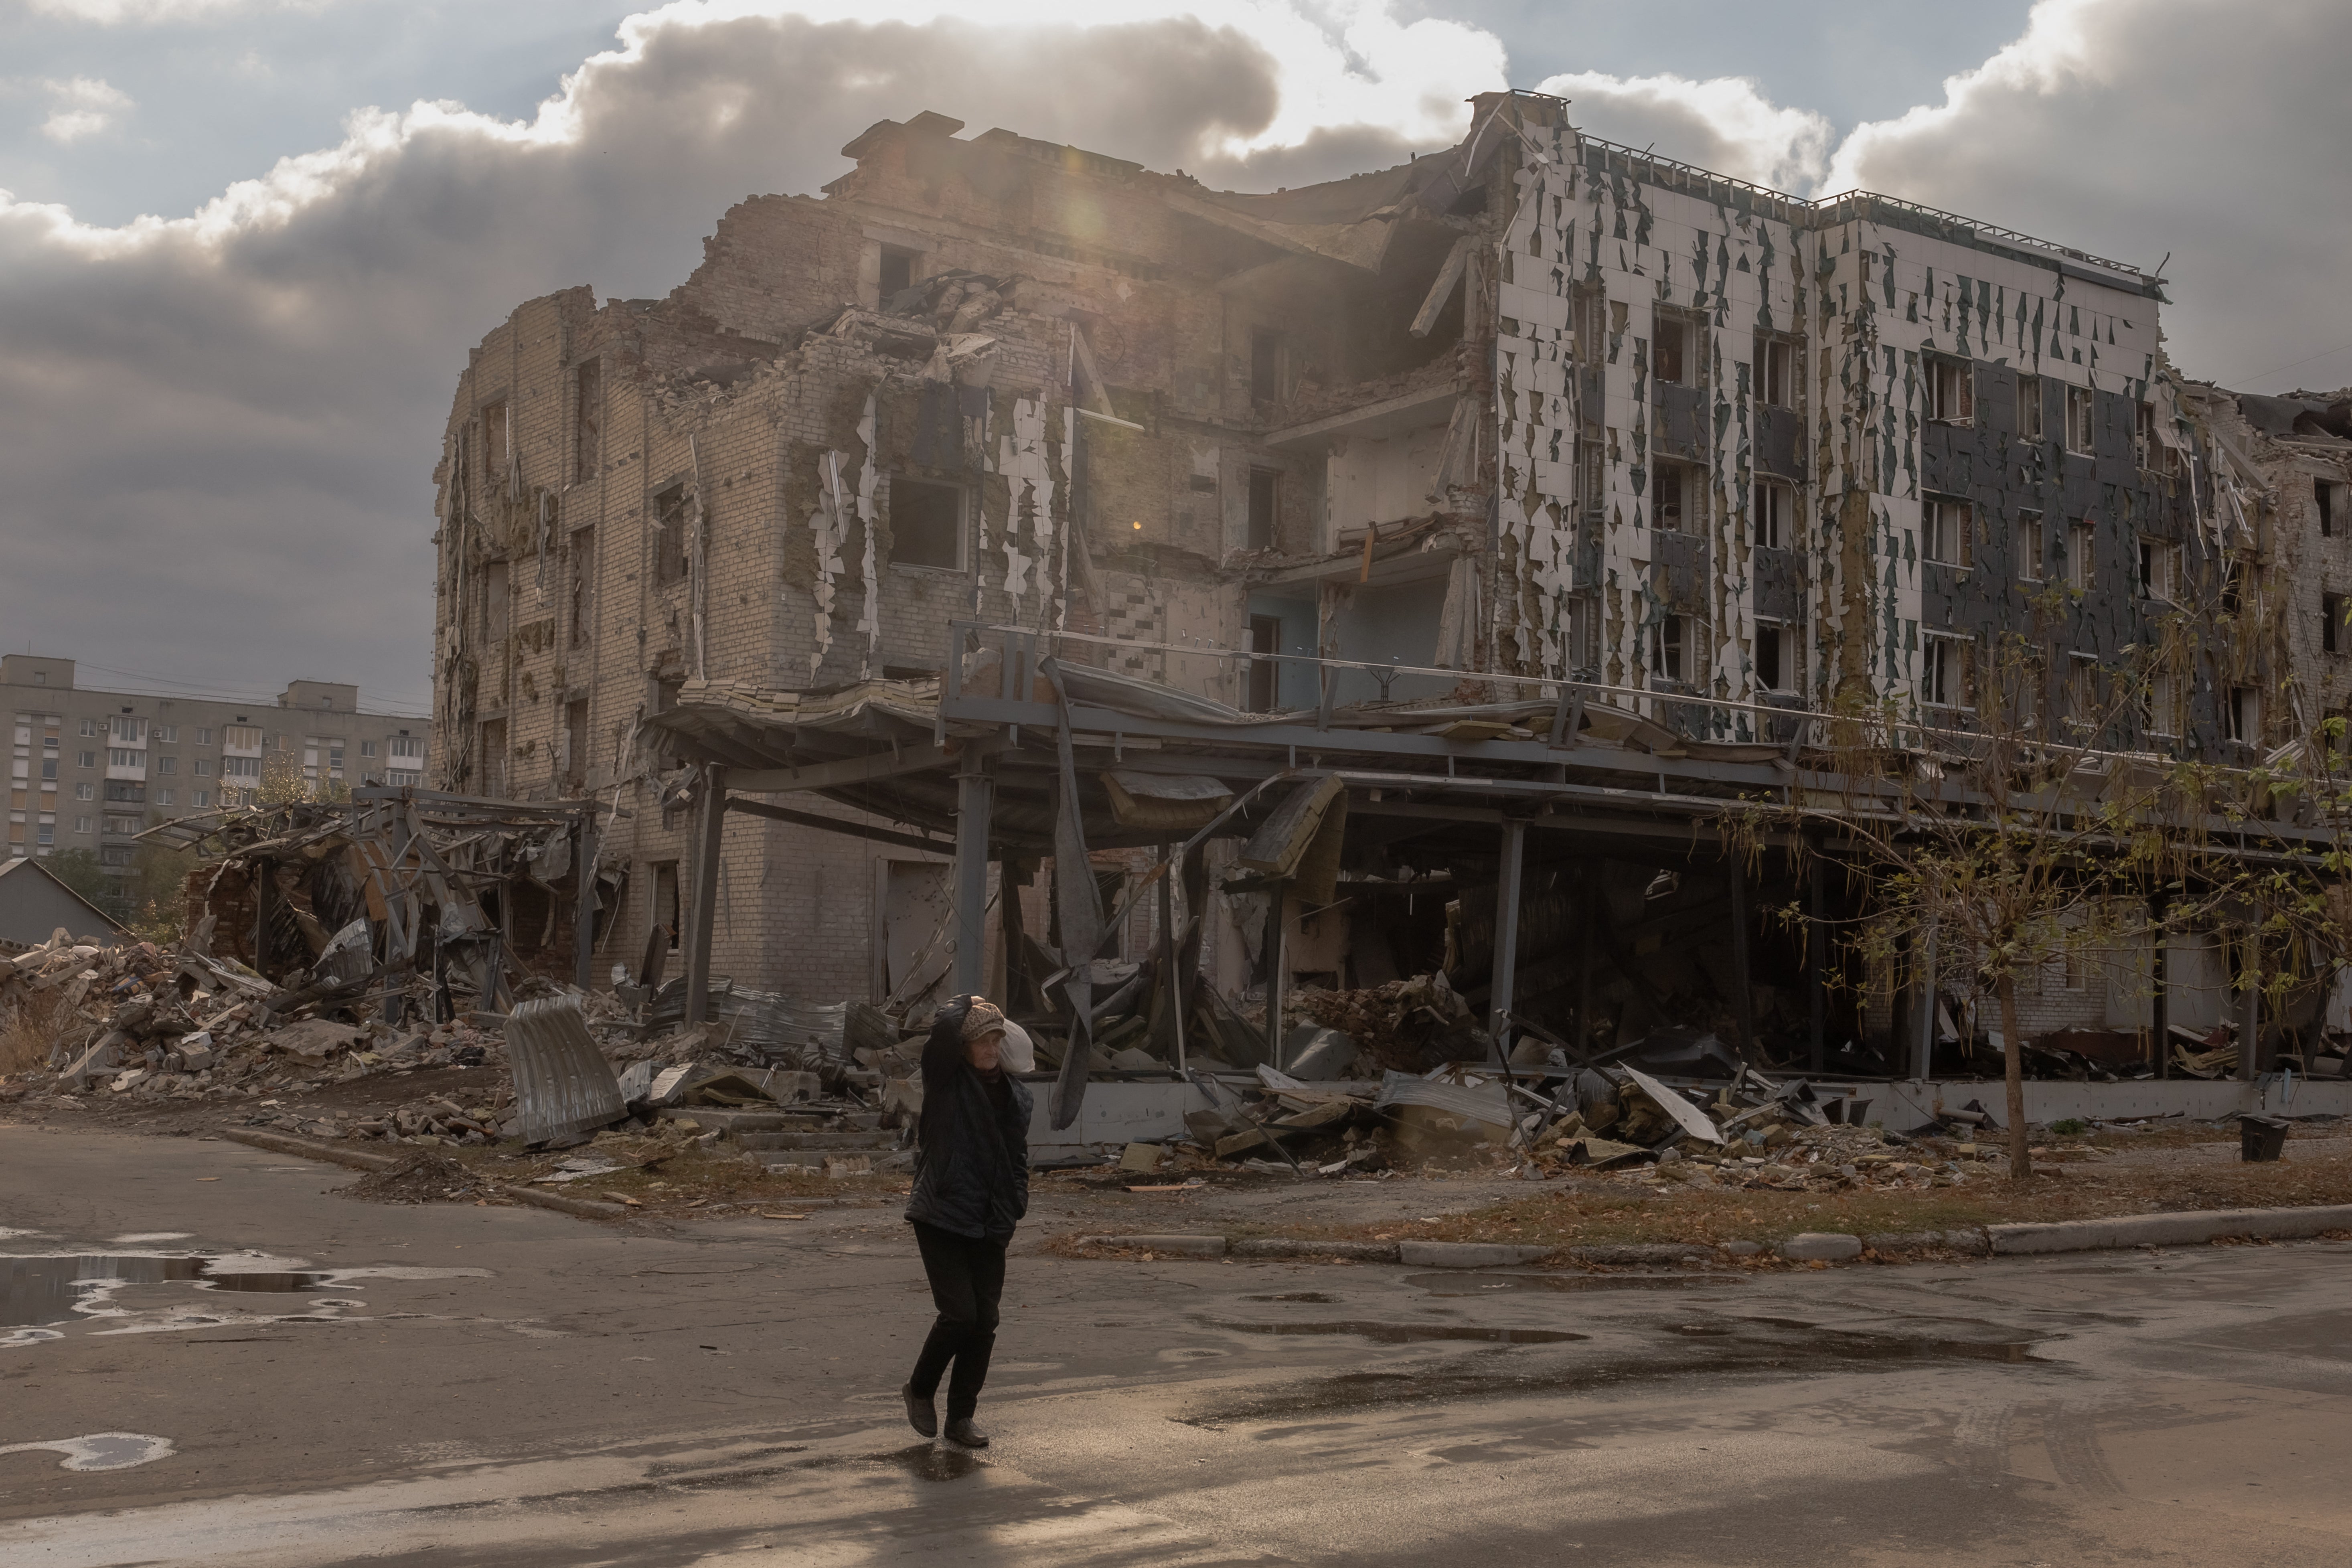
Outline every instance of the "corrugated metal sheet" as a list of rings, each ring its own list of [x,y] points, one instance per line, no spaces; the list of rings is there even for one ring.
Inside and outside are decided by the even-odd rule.
[[[1381,1110],[1394,1105],[1417,1105],[1507,1129],[1514,1123],[1507,1089],[1499,1079],[1473,1086],[1427,1079],[1391,1070],[1385,1074],[1374,1107]]]
[[[580,1003],[568,995],[520,1001],[507,1016],[505,1031],[515,1089],[520,1135],[529,1143],[599,1129],[623,1117],[625,1108],[615,1075],[591,1037]]]
[[[885,1048],[896,1044],[898,1032],[887,1015],[868,1004],[853,1002],[816,1005],[779,994],[714,984],[709,991],[708,1012],[714,1038],[751,1050],[772,1065],[814,1069],[824,1064],[856,1066],[853,1051],[862,1047]],[[656,1035],[683,1024],[686,982],[682,976],[663,985],[648,1012],[648,1028]]]

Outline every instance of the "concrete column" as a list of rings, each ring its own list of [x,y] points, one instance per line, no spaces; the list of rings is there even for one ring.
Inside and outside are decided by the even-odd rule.
[[[954,908],[953,990],[959,994],[979,993],[984,984],[986,889],[993,785],[984,758],[967,755],[958,776],[958,809],[953,893]]]
[[[1286,917],[1287,880],[1276,880],[1270,885],[1267,935],[1267,976],[1265,985],[1265,1058],[1278,1071],[1288,1066],[1284,1058],[1283,1005],[1286,985]]]
[[[1507,1037],[1509,1013],[1513,1005],[1526,824],[1519,820],[1506,821],[1501,835],[1501,862],[1497,888],[1488,1028],[1499,1058],[1507,1058]]]
[[[1809,868],[1807,891],[1809,912],[1806,932],[1806,961],[1810,1018],[1809,1026],[1808,1071],[1817,1075],[1825,1070],[1827,977],[1824,970],[1829,948],[1824,925],[1826,868],[1817,858]]]
[[[720,852],[726,812],[726,769],[713,763],[704,767],[690,864],[692,908],[687,922],[687,984],[684,1021],[688,1028],[707,1021],[711,951],[715,925]]]
[[[1731,943],[1735,1014],[1741,1034],[1742,1047],[1751,1047],[1755,1042],[1752,986],[1750,977],[1748,904],[1745,860],[1735,858],[1730,866]]]
[[[1937,984],[1937,944],[1935,929],[1931,924],[1925,931],[1915,950],[1920,954],[1916,973],[1917,1011],[1914,1046],[1914,1078],[1921,1079],[1932,1079],[1932,1053],[1936,1031]]]
[[[594,911],[596,896],[594,870],[597,843],[593,813],[583,815],[576,826],[574,845],[575,896],[574,953],[575,984],[583,992],[593,989]]]

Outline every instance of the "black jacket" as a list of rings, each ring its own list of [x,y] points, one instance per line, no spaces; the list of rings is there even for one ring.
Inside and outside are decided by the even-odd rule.
[[[1032,1098],[1026,1087],[1007,1074],[1002,1082],[1008,1092],[1002,1108],[956,1041],[925,1045],[923,1067],[924,1106],[913,1185],[905,1217],[969,1237],[1007,1240],[1025,1214],[1028,1194],[1026,1135],[1032,1114]]]

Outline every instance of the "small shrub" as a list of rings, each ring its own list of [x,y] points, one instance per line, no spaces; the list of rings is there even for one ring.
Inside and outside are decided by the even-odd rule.
[[[46,1066],[54,1037],[54,995],[45,994],[0,1010],[0,1078]]]
[[[2049,1130],[2055,1135],[2072,1137],[2083,1135],[2088,1129],[2085,1122],[2078,1119],[2067,1118],[2052,1123]]]

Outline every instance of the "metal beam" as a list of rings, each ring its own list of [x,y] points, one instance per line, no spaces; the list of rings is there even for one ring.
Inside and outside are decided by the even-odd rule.
[[[1502,826],[1500,871],[1496,893],[1495,945],[1489,998],[1488,1026],[1498,1057],[1507,1062],[1505,1035],[1514,998],[1522,868],[1526,831],[1526,822],[1513,819]]]
[[[956,762],[958,754],[933,743],[900,746],[890,752],[793,768],[740,771],[733,775],[730,787],[744,794],[772,794],[827,789],[947,767]]]
[[[1729,868],[1731,960],[1733,971],[1735,1013],[1741,1034],[1743,1048],[1755,1046],[1752,985],[1750,980],[1749,931],[1747,868],[1744,859],[1734,855]]]
[[[732,795],[725,805],[728,810],[803,826],[898,847],[950,857],[957,851],[954,843],[788,808]]]
[[[692,861],[692,910],[689,922],[684,1023],[690,1028],[706,1021],[720,855],[725,820],[727,772],[723,767],[706,764],[698,807]]]
[[[984,984],[985,921],[990,821],[993,786],[984,755],[968,753],[957,776],[959,794],[953,889],[954,910],[953,989],[959,994],[980,994]]]
[[[593,990],[593,931],[597,897],[595,866],[598,848],[593,815],[583,815],[575,827],[574,859],[575,904],[574,916],[574,984],[583,993]]]

